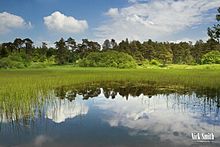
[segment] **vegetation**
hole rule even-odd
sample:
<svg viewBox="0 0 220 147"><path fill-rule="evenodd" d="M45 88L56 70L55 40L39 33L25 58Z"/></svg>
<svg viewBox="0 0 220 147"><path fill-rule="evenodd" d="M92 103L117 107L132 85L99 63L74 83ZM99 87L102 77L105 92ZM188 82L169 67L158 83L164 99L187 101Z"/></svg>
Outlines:
<svg viewBox="0 0 220 147"><path fill-rule="evenodd" d="M31 47L31 43L26 45L22 44L16 46L18 38L12 43L3 43L0 47L0 68L16 68L27 67L27 65L32 65L28 63L46 63L63 65L66 64L70 64L82 66L103 67L115 67L119 68L136 67L135 64L142 65L148 61L151 63L159 65L158 63L165 65L168 64L206 64L203 59L206 54L210 52L216 51L220 51L220 44L216 41L214 39L210 39L206 42L200 41L202 40L196 42L194 46L191 42L170 43L166 42L162 43L156 42L149 40L142 43L138 41L133 41L129 42L126 38L126 41L121 41L117 46L117 43L113 41L107 49L106 41L105 40L102 50L98 43L84 39L82 44L76 44L73 39L69 38L66 42L62 37L60 41L56 42L56 48L47 48L46 44L42 42L42 47ZM30 60L24 60L28 62L25 66L15 66L14 63L11 67L11 56L14 56L15 53L18 58L27 58ZM135 60L136 63L131 65L126 65L128 60L132 62ZM106 59L100 59L101 56ZM220 62L212 62L218 64ZM22 61L16 61L17 62L24 62Z"/></svg>
<svg viewBox="0 0 220 147"><path fill-rule="evenodd" d="M202 57L202 63L205 64L220 64L220 52L218 51L213 51L211 52L210 52L206 54Z"/></svg>
<svg viewBox="0 0 220 147"><path fill-rule="evenodd" d="M13 53L15 54L12 54L7 57L1 58L0 61L0 68L22 68L26 67L30 65L30 61L26 55L24 54L19 54Z"/></svg>
<svg viewBox="0 0 220 147"><path fill-rule="evenodd" d="M134 59L129 55L125 53L119 53L115 51L108 51L106 52L95 52L91 53L83 59L79 61L79 66L86 67L108 67L125 68L133 68L137 66L137 65Z"/></svg>

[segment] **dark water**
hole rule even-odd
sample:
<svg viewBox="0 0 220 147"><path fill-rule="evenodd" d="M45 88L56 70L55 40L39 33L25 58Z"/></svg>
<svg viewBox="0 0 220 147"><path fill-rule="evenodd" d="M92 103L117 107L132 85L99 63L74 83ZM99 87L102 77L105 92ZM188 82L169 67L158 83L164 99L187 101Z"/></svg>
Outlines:
<svg viewBox="0 0 220 147"><path fill-rule="evenodd" d="M5 113L1 114L0 137L0 146L77 146L94 147L98 146L102 147L115 146L141 146L145 147L164 146L213 146L220 147L220 115L219 111L220 103L220 92L216 89L195 89L183 87L167 86L159 86L154 83L141 84L121 83L114 83L90 84L81 85L77 87L67 86L61 87L49 92L49 97L45 99L43 106L37 108L34 114L34 119L22 119L26 117L24 113L24 117L16 120L6 118ZM215 138L211 141L206 141L200 138L200 140L192 140L192 133L213 133Z"/></svg>

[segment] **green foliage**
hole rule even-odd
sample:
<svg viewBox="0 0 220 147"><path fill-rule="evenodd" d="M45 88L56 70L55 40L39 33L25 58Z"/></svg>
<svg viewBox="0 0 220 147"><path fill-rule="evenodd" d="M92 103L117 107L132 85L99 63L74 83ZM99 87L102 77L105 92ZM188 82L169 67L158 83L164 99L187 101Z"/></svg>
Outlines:
<svg viewBox="0 0 220 147"><path fill-rule="evenodd" d="M0 68L24 68L30 65L30 61L26 55L24 54L13 54L7 57L3 57L5 58L0 59Z"/></svg>
<svg viewBox="0 0 220 147"><path fill-rule="evenodd" d="M56 60L54 55L52 55L52 56L47 58L44 63L49 64L55 64Z"/></svg>
<svg viewBox="0 0 220 147"><path fill-rule="evenodd" d="M150 61L150 64L153 65L159 66L161 63L157 60L154 59Z"/></svg>
<svg viewBox="0 0 220 147"><path fill-rule="evenodd" d="M194 61L193 57L191 53L192 48L192 44L191 43L181 42L177 44L171 44L171 48L173 53L173 63L176 64L192 64Z"/></svg>
<svg viewBox="0 0 220 147"><path fill-rule="evenodd" d="M46 56L42 55L44 56L36 55L32 58L33 63L34 62L42 62L46 61L47 57L46 59Z"/></svg>
<svg viewBox="0 0 220 147"><path fill-rule="evenodd" d="M136 53L135 51L132 57L136 60L136 61L138 65L140 65L144 64L145 60L140 51L136 51Z"/></svg>
<svg viewBox="0 0 220 147"><path fill-rule="evenodd" d="M1 44L0 51L0 57L7 57L9 54L9 52L7 48L3 47L2 46Z"/></svg>
<svg viewBox="0 0 220 147"><path fill-rule="evenodd" d="M78 62L79 66L86 67L108 67L125 68L135 68L137 65L135 61L131 56L127 54L122 52L112 51L108 51L106 52L94 52L90 53L87 57L83 59Z"/></svg>
<svg viewBox="0 0 220 147"><path fill-rule="evenodd" d="M144 68L149 66L149 60L145 59L146 60L141 61L141 67L145 67ZM139 63L139 65L140 65L140 64Z"/></svg>
<svg viewBox="0 0 220 147"><path fill-rule="evenodd" d="M220 64L220 52L218 51L212 51L208 53L203 56L201 62L203 64Z"/></svg>
<svg viewBox="0 0 220 147"><path fill-rule="evenodd" d="M9 58L5 57L6 58L2 58L0 61L0 68L24 68L25 66L20 62L14 61Z"/></svg>
<svg viewBox="0 0 220 147"><path fill-rule="evenodd" d="M47 64L38 62L39 63L35 63L30 66L30 68L46 68L47 66Z"/></svg>
<svg viewBox="0 0 220 147"><path fill-rule="evenodd" d="M68 62L68 50L64 39L62 38L61 37L60 41L56 42L55 45L56 43L56 47L58 50L57 51L56 60L59 65L60 65L64 64Z"/></svg>

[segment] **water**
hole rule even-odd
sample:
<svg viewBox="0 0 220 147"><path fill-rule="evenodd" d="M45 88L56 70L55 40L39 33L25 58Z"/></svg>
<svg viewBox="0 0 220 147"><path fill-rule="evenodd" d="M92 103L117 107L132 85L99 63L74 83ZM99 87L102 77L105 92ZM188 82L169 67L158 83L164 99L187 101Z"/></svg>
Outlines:
<svg viewBox="0 0 220 147"><path fill-rule="evenodd" d="M121 83L106 84L83 85L77 87L65 86L50 91L42 106L36 107L32 117L24 115L16 119L12 117L8 118L6 112L2 112L0 131L0 146L92 146L175 146L220 146L220 132L219 91L211 89L194 89L166 87L159 87L153 83L135 85L130 83L129 84ZM192 132L205 133L214 133L215 137L214 141L192 140Z"/></svg>

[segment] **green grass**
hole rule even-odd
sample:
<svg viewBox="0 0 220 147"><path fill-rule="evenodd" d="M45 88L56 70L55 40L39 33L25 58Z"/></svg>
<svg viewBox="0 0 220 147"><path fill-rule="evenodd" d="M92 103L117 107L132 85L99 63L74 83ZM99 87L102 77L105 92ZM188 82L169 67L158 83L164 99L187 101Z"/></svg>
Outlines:
<svg viewBox="0 0 220 147"><path fill-rule="evenodd" d="M67 66L50 66L46 68L32 69L20 69L0 70L0 111L3 111L7 118L15 119L12 117L18 118L25 115L29 116L33 111L34 106L41 106L43 102L43 99L39 99L39 94L43 97L47 96L48 91L61 86L68 85L72 85L82 83L102 81L131 81L139 82L150 81L154 81L159 84L170 85L178 85L190 87L199 87L220 88L220 65L213 65L209 66L205 65L201 66L174 65L170 65L165 68L157 68L153 66L149 66L149 68L126 69L104 68L84 68L74 67L69 65ZM13 116L16 114L18 116Z"/></svg>
<svg viewBox="0 0 220 147"><path fill-rule="evenodd" d="M104 68L86 68L74 67L70 66L52 66L47 68L33 69L22 69L18 70L14 69L8 70L0 70L0 94L5 93L9 90L11 91L8 93L18 92L22 89L28 92L38 90L45 90L49 88L53 88L64 85L75 84L84 82L95 81L101 81L105 80L109 81L113 80L140 81L155 81L162 84L178 84L188 86L216 87L220 87L220 66L215 65L215 66L208 68L205 66L193 66L175 65L171 65L165 68L148 68L126 69Z"/></svg>

